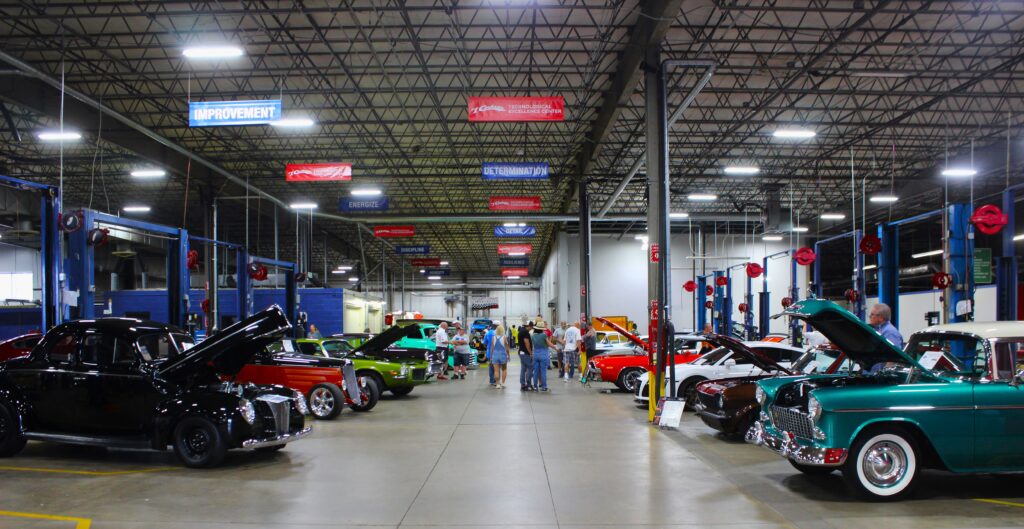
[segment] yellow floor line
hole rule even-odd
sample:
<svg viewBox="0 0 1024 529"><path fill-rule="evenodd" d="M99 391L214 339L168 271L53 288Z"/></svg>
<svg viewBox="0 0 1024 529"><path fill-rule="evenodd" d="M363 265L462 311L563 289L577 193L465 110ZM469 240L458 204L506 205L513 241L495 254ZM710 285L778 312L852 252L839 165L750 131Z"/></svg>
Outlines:
<svg viewBox="0 0 1024 529"><path fill-rule="evenodd" d="M89 529L91 525L91 520L83 518L62 516L10 511L0 511L0 516L17 517L22 518L61 521L70 521L76 523L76 529Z"/></svg>
<svg viewBox="0 0 1024 529"><path fill-rule="evenodd" d="M999 500L974 498L975 502L976 501L994 504L1007 506L1018 507L1024 508L1024 503L1018 503Z"/></svg>
<svg viewBox="0 0 1024 529"><path fill-rule="evenodd" d="M31 472L52 473L91 476L111 476L132 474L157 472L170 470L174 470L174 467L164 467L134 470L112 471L97 471L75 470L28 467L4 466L0 466L0 471L12 471Z"/></svg>

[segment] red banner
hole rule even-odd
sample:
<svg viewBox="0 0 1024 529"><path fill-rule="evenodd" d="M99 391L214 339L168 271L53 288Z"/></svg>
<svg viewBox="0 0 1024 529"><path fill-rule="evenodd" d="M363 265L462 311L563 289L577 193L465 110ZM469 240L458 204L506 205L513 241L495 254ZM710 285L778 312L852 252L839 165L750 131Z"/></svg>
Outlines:
<svg viewBox="0 0 1024 529"><path fill-rule="evenodd" d="M499 254L506 255L516 253L521 253L528 254L532 253L532 244L510 244L498 244L497 249Z"/></svg>
<svg viewBox="0 0 1024 529"><path fill-rule="evenodd" d="M352 163L325 163L321 164L286 164L286 181L293 182L334 181L350 181L352 177Z"/></svg>
<svg viewBox="0 0 1024 529"><path fill-rule="evenodd" d="M502 277L518 276L521 277L529 275L529 270L526 268L503 268L501 272L502 272Z"/></svg>
<svg viewBox="0 0 1024 529"><path fill-rule="evenodd" d="M489 122L564 121L564 98L560 96L524 97L494 97L470 96L468 103L468 114L470 122Z"/></svg>
<svg viewBox="0 0 1024 529"><path fill-rule="evenodd" d="M493 211L535 211L541 209L541 198L538 196L516 197L512 196L492 196L489 200L489 209Z"/></svg>
<svg viewBox="0 0 1024 529"><path fill-rule="evenodd" d="M441 266L441 259L437 258L416 258L411 260L411 265L417 267L437 267Z"/></svg>
<svg viewBox="0 0 1024 529"><path fill-rule="evenodd" d="M415 236L415 227L410 225L408 226L399 226L374 226L374 235L377 237L411 237Z"/></svg>

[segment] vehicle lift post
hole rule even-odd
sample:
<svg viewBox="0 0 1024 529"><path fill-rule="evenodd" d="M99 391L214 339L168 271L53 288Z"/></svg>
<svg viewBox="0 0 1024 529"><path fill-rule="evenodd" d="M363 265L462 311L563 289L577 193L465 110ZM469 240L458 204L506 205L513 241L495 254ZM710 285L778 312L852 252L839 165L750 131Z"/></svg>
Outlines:
<svg viewBox="0 0 1024 529"><path fill-rule="evenodd" d="M918 222L936 217L941 217L944 211L940 209L907 218L881 224L877 228L877 234L882 244L881 250L878 255L878 296L879 302L890 306L892 315L891 319L897 326L899 322L899 242L900 228L905 225Z"/></svg>
<svg viewBox="0 0 1024 529"><path fill-rule="evenodd" d="M859 229L819 240L815 242L814 250L817 257L814 263L814 280L817 298L824 299L823 287L821 275L821 250L823 245L835 241L852 237L853 241L853 259L855 267L855 271L852 276L852 288L860 294L853 306L853 313L861 320L865 319L864 273L863 269L864 259L860 251L859 246L862 236L862 231ZM793 297L794 301L798 298Z"/></svg>
<svg viewBox="0 0 1024 529"><path fill-rule="evenodd" d="M763 339L769 332L771 317L770 292L768 287L769 267L769 262L782 257L791 256L794 250L787 250L765 256L762 261L762 290L759 299L759 338ZM791 281L794 285L796 281L796 265L795 260L791 260ZM793 292L793 288L791 285L791 296ZM751 313L750 320L754 319Z"/></svg>
<svg viewBox="0 0 1024 529"><path fill-rule="evenodd" d="M248 262L262 264L268 267L273 267L285 272L285 301L284 312L289 321L293 325L292 332L293 337L297 336L297 325L296 321L297 309L297 292L295 275L297 270L296 263L254 256L248 256ZM238 285L240 290L244 290L244 311L243 318L253 314L253 308L254 296L252 295L253 281L248 277L247 264L240 269L245 273L239 273ZM243 280L245 288L243 289Z"/></svg>
<svg viewBox="0 0 1024 529"><path fill-rule="evenodd" d="M1008 221L1001 231L1000 236L1002 249L1001 256L997 261L996 270L996 289L997 301L996 308L997 320L1004 321L1014 321L1018 319L1017 293L1018 285L1018 261L1016 255L1014 236L1015 216L1015 192L1018 185L1005 190L1002 194L1002 210Z"/></svg>
<svg viewBox="0 0 1024 529"><path fill-rule="evenodd" d="M945 269L953 278L952 284L946 291L946 323L973 321L974 312L974 280L973 276L974 242L974 231L970 219L974 209L968 204L950 204L946 209L948 227ZM963 310L957 310L962 301L967 305Z"/></svg>
<svg viewBox="0 0 1024 529"><path fill-rule="evenodd" d="M707 321L707 309L705 305L707 298L706 290L708 277L713 277L713 274L697 276L696 281L697 283L695 315L696 313L696 329L693 330L697 333L702 333Z"/></svg>
<svg viewBox="0 0 1024 529"><path fill-rule="evenodd" d="M60 294L60 284L63 267L60 257L60 231L57 218L61 208L61 199L58 188L51 186L7 176L0 174L0 184L19 190L38 191L40 198L40 223L41 311L40 330L44 332L66 319Z"/></svg>
<svg viewBox="0 0 1024 529"><path fill-rule="evenodd" d="M246 306L246 291L243 287L243 275L248 280L248 273L246 269L248 258L247 253L242 245L190 235L189 240L212 245L215 253L222 247L236 252L236 267L237 275L236 287L237 303L239 320L245 319L244 311ZM207 327L208 336L220 328L219 282L218 272L215 268L207 292L210 308L209 321ZM217 261L211 256L207 256L214 267Z"/></svg>
<svg viewBox="0 0 1024 529"><path fill-rule="evenodd" d="M715 294L713 314L712 313L713 329L716 334L729 333L728 327L723 324L724 296L724 288L718 285L718 278L725 276L724 271L713 271L714 283L714 290Z"/></svg>

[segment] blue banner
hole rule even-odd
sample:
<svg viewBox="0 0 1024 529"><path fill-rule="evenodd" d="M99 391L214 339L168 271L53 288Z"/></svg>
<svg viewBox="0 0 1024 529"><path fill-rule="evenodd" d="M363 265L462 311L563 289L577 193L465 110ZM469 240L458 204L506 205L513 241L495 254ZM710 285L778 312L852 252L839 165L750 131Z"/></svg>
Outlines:
<svg viewBox="0 0 1024 529"><path fill-rule="evenodd" d="M516 226L514 227L510 226L498 226L494 228L494 235L497 237L532 237L536 235L536 228L532 226Z"/></svg>
<svg viewBox="0 0 1024 529"><path fill-rule="evenodd" d="M281 100L257 100L249 101L189 102L189 126L194 127L266 124L279 120L281 116Z"/></svg>
<svg viewBox="0 0 1024 529"><path fill-rule="evenodd" d="M482 175L485 180L511 180L534 179L545 179L549 178L549 164L546 162L483 162Z"/></svg>
<svg viewBox="0 0 1024 529"><path fill-rule="evenodd" d="M404 246L400 245L395 247L396 253L400 255L425 255L430 253L430 245L406 245Z"/></svg>
<svg viewBox="0 0 1024 529"><path fill-rule="evenodd" d="M366 198L352 197L345 197L340 199L339 206L339 210L343 212L372 211L384 211L388 209L389 205L387 197Z"/></svg>
<svg viewBox="0 0 1024 529"><path fill-rule="evenodd" d="M529 257L499 257L498 261L500 267L529 267Z"/></svg>
<svg viewBox="0 0 1024 529"><path fill-rule="evenodd" d="M425 274L427 276L448 276L452 273L450 268L427 268Z"/></svg>

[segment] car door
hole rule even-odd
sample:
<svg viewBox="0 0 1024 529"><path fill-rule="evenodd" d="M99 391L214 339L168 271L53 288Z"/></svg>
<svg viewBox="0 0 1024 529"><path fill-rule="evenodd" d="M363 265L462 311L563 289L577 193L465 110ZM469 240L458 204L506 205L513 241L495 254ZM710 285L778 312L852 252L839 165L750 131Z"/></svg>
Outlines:
<svg viewBox="0 0 1024 529"><path fill-rule="evenodd" d="M974 455L975 467L995 470L1004 469L1024 469L1024 418L1024 386L1015 381L1017 351L1024 348L1024 340L1000 340L990 344L986 360L985 373L973 384L975 411L975 442Z"/></svg>
<svg viewBox="0 0 1024 529"><path fill-rule="evenodd" d="M80 413L86 399L85 376L78 371L78 355L80 347L80 337L76 328L69 327L54 331L55 335L48 338L45 347L42 369L35 372L36 384L32 391L27 391L33 411L33 423L30 428L39 431L59 433L81 433L87 430L88 422Z"/></svg>
<svg viewBox="0 0 1024 529"><path fill-rule="evenodd" d="M89 418L88 430L93 434L121 436L141 435L150 429L153 411L163 396L140 370L140 359L131 340L124 336L113 332L90 329L83 332L80 359L80 371L85 377L87 404L81 412L83 416Z"/></svg>
<svg viewBox="0 0 1024 529"><path fill-rule="evenodd" d="M721 378L737 378L749 376L756 373L752 373L752 371L761 372L754 365L752 359L744 355L730 353L728 357L721 362L717 367L721 373Z"/></svg>

